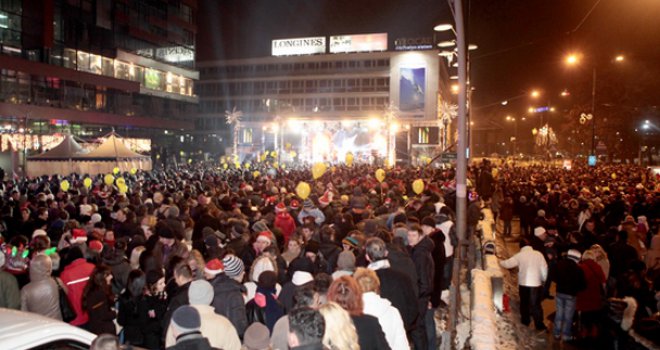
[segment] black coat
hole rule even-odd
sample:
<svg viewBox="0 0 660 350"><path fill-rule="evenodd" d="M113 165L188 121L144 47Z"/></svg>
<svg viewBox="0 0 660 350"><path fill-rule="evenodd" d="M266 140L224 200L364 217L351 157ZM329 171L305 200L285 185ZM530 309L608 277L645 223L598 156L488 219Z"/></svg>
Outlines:
<svg viewBox="0 0 660 350"><path fill-rule="evenodd" d="M408 247L410 255L415 265L418 277L417 284L419 289L418 294L418 298L422 300L430 297L433 290L433 285L435 268L432 253L434 249L434 244L429 237L423 237L417 245Z"/></svg>
<svg viewBox="0 0 660 350"><path fill-rule="evenodd" d="M196 333L191 333L182 335L178 337L176 344L171 346L166 349L168 350L211 350L218 349L211 346L207 338L203 337L199 332L194 332Z"/></svg>
<svg viewBox="0 0 660 350"><path fill-rule="evenodd" d="M440 302L440 298L442 290L444 269L445 261L446 261L444 244L445 238L444 233L438 229L433 232L429 236L434 244L434 248L432 252L432 255L434 263L434 275L433 288L431 296L431 302L434 307L438 307Z"/></svg>
<svg viewBox="0 0 660 350"><path fill-rule="evenodd" d="M381 297L388 299L392 304L400 313L406 330L412 329L419 314L419 309L414 301L417 300L417 295L413 288L402 288L402 286L413 286L415 284L411 278L402 272L391 268L384 268L375 271L379 278L381 289Z"/></svg>
<svg viewBox="0 0 660 350"><path fill-rule="evenodd" d="M169 298L169 303L166 311L162 320L162 329L166 331L170 323L171 318L175 310L181 306L189 304L188 294L188 290L191 282L189 282L176 289L175 294Z"/></svg>
<svg viewBox="0 0 660 350"><path fill-rule="evenodd" d="M578 292L583 291L586 287L586 282L584 274L581 268L577 264L577 263L569 258L563 258L555 266L556 273L554 273L556 285L556 292L573 296L576 296Z"/></svg>
<svg viewBox="0 0 660 350"><path fill-rule="evenodd" d="M380 325L377 318L372 316L363 314L358 316L351 316L357 332L359 344L361 350L385 350L390 349L381 326Z"/></svg>
<svg viewBox="0 0 660 350"><path fill-rule="evenodd" d="M86 302L86 310L89 316L89 321L87 324L87 329L91 332L98 335L105 333L116 334L116 328L113 322L116 316L115 312L111 309L111 305L106 295L103 291L96 289L89 292Z"/></svg>
<svg viewBox="0 0 660 350"><path fill-rule="evenodd" d="M239 337L242 337L248 325L245 305L243 297L244 287L234 280L225 275L224 273L220 273L213 279L210 282L214 290L214 297L211 304L214 308L215 312L229 319L236 329Z"/></svg>

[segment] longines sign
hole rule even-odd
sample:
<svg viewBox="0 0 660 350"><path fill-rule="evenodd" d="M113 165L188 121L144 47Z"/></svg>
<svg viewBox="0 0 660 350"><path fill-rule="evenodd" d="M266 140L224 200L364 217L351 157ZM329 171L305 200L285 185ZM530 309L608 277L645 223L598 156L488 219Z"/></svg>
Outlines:
<svg viewBox="0 0 660 350"><path fill-rule="evenodd" d="M394 45L395 50L401 51L418 50L428 50L433 49L433 41L432 37L417 37L415 38L399 38L395 40Z"/></svg>
<svg viewBox="0 0 660 350"><path fill-rule="evenodd" d="M303 38L296 38L288 39L272 40L272 55L275 56L298 55L314 54L325 53L326 49L326 41L325 37L307 37Z"/></svg>

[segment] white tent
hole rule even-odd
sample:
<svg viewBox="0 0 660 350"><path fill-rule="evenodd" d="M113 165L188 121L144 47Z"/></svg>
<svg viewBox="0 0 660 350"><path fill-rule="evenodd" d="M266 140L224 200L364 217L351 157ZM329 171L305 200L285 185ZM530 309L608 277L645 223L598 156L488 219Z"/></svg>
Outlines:
<svg viewBox="0 0 660 350"><path fill-rule="evenodd" d="M141 170L152 170L151 157L141 155L130 150L115 133L111 133L99 147L89 153L85 153L82 147L68 134L64 141L50 151L28 158L27 175L31 177L56 174L61 175L67 175L71 173L86 174L98 174L111 173L116 166L123 172L135 168Z"/></svg>

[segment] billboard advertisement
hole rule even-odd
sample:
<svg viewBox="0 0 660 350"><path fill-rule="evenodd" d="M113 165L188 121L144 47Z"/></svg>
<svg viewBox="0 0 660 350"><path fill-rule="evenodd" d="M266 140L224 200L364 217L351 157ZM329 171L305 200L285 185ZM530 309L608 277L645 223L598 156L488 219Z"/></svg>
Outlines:
<svg viewBox="0 0 660 350"><path fill-rule="evenodd" d="M314 37L296 38L272 40L272 55L275 56L302 55L313 54L321 54L326 52L326 41L324 36L319 37Z"/></svg>
<svg viewBox="0 0 660 350"><path fill-rule="evenodd" d="M373 34L366 34L348 35L330 36L330 45L329 49L330 53L343 53L362 52L383 51L387 51L387 33L377 33Z"/></svg>
<svg viewBox="0 0 660 350"><path fill-rule="evenodd" d="M424 113L425 103L425 68L412 68L400 67L399 98L399 109L403 112L409 112Z"/></svg>

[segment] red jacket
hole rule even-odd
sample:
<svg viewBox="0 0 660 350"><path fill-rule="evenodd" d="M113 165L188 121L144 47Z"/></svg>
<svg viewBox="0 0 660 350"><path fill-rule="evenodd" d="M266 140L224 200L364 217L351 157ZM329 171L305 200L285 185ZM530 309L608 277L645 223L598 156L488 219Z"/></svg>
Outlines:
<svg viewBox="0 0 660 350"><path fill-rule="evenodd" d="M88 321L88 316L82 307L82 297L84 289L95 267L93 264L89 263L83 258L79 258L64 268L60 276L60 278L67 289L68 294L68 298L77 315L77 317L69 323L75 326L80 326L86 324Z"/></svg>
<svg viewBox="0 0 660 350"><path fill-rule="evenodd" d="M296 225L295 221L291 215L287 212L281 212L283 213L278 213L275 219L274 227L281 229L284 238L285 243L286 245L292 235L296 229Z"/></svg>
<svg viewBox="0 0 660 350"><path fill-rule="evenodd" d="M606 279L601 267L596 261L589 259L581 261L579 265L583 272L585 277L587 288L577 293L576 310L581 311L595 311L600 310L603 306L604 298L602 294L603 283L605 283Z"/></svg>

